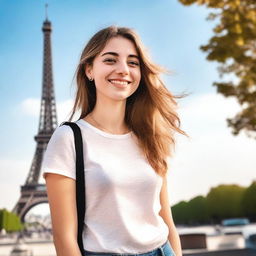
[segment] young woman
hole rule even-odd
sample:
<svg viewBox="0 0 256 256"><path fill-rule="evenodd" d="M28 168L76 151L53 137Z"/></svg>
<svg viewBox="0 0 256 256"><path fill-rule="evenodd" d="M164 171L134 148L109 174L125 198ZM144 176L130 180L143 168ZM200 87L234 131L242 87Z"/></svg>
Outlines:
<svg viewBox="0 0 256 256"><path fill-rule="evenodd" d="M176 104L175 97L166 88L159 75L165 71L151 61L138 36L134 31L128 28L111 26L101 30L93 36L83 50L76 74L77 86L76 98L70 119L71 120L77 110L81 111L80 118L76 121L82 132L84 150L86 193L86 211L84 223L83 242L85 250L85 255L178 255L182 255L179 237L172 218L167 190L167 177L168 165L167 160L171 155L172 149L175 143L174 134L176 132L186 135L180 128L180 120L175 111ZM58 256L81 256L77 242L77 225L75 193L75 152L73 132L69 126L60 126L54 132L47 146L42 167L46 183L50 207L55 248Z"/></svg>

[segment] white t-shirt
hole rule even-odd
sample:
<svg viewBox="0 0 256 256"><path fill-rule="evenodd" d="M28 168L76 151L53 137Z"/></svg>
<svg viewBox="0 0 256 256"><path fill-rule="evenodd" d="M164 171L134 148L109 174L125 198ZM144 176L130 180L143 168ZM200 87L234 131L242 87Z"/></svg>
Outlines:
<svg viewBox="0 0 256 256"><path fill-rule="evenodd" d="M168 227L159 214L161 208L160 201L160 192L163 179L156 173L142 154L136 142L137 142L135 135L131 132L126 134L118 135L107 133L93 126L81 118L76 122L81 129L83 140L84 158L85 166L86 200L86 211L84 223L83 241L85 250L97 252L129 253L133 254L138 253L144 253L155 249L163 244L167 241L169 232ZM54 173L63 175L76 180L75 163L75 151L73 130L68 126L64 125L56 128L49 142L43 159L42 168L42 173Z"/></svg>

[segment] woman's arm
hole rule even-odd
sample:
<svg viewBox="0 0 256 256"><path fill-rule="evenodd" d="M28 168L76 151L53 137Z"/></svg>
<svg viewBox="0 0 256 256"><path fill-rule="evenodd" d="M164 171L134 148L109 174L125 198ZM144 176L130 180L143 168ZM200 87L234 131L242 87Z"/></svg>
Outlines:
<svg viewBox="0 0 256 256"><path fill-rule="evenodd" d="M163 219L168 226L169 228L169 234L168 239L174 251L176 256L182 256L182 252L180 240L178 233L173 220L170 206L168 194L167 184L167 180L166 175L163 179L163 184L161 190L160 196L161 210L159 214Z"/></svg>
<svg viewBox="0 0 256 256"><path fill-rule="evenodd" d="M45 175L47 191L50 208L52 223L53 236L55 248L58 256L81 256L81 254L77 242L77 220L76 201L75 180L62 175L50 173L46 173Z"/></svg>

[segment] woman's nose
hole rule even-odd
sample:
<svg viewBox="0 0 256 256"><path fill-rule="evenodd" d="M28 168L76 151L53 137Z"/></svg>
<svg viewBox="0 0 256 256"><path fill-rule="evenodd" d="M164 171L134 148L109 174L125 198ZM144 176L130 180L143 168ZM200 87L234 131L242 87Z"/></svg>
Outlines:
<svg viewBox="0 0 256 256"><path fill-rule="evenodd" d="M129 75L129 68L126 62L122 62L120 61L117 66L116 71L118 73L127 75L128 73Z"/></svg>

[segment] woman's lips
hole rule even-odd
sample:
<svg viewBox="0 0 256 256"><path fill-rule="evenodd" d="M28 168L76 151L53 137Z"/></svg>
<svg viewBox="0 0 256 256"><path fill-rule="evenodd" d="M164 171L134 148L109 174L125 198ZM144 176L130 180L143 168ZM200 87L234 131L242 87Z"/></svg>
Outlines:
<svg viewBox="0 0 256 256"><path fill-rule="evenodd" d="M131 82L124 80L116 80L112 79L114 80L108 80L110 83L116 87L120 88L124 88Z"/></svg>

